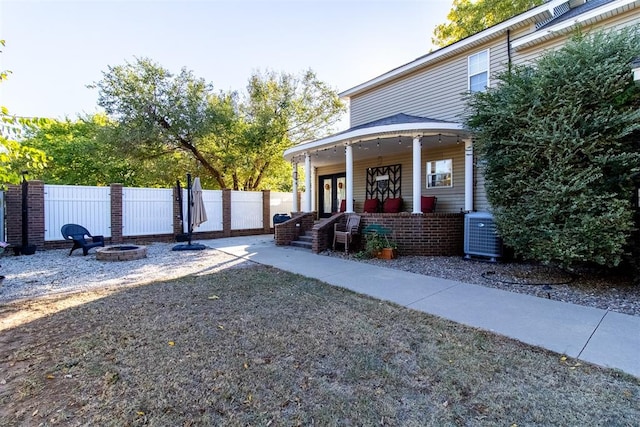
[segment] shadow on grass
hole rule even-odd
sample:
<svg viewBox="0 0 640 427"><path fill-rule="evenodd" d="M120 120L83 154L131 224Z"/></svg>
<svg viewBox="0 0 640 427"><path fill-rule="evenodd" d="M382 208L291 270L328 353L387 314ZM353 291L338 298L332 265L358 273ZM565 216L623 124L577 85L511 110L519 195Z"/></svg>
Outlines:
<svg viewBox="0 0 640 427"><path fill-rule="evenodd" d="M640 380L615 372L567 360L558 355L494 335L268 267L251 266L103 293L93 299L85 292L86 301L1 333L0 365L3 385L0 394L0 422L4 425L28 424L167 425L363 425L494 424L633 425L640 417ZM46 301L39 309L47 311Z"/></svg>

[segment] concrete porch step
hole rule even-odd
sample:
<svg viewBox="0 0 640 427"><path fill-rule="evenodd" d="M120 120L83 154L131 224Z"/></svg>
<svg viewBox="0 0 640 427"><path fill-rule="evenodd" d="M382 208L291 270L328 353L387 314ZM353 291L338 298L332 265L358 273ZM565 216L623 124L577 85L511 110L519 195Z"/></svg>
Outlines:
<svg viewBox="0 0 640 427"><path fill-rule="evenodd" d="M290 246L298 247L307 249L311 250L312 248L312 243L310 242L299 240L295 241L290 242Z"/></svg>
<svg viewBox="0 0 640 427"><path fill-rule="evenodd" d="M291 246L303 248L311 250L312 248L313 238L311 233L305 232L305 233L299 236L297 240L291 242Z"/></svg>

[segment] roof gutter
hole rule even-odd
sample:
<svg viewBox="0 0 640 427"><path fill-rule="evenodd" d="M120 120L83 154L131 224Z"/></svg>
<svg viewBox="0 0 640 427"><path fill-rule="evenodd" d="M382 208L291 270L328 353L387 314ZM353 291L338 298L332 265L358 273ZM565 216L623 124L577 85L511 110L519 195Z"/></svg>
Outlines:
<svg viewBox="0 0 640 427"><path fill-rule="evenodd" d="M559 23L544 30L538 31L526 36L520 38L512 42L512 46L515 50L531 46L550 37L566 33L570 31L574 27L580 24L588 24L597 21L597 18L614 10L637 2L637 0L618 0L575 17L575 19L570 19Z"/></svg>

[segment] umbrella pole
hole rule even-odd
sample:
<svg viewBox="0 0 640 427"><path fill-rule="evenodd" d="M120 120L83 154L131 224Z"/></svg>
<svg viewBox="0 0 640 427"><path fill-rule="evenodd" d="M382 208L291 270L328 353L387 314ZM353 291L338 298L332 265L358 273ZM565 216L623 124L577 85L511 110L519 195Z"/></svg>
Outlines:
<svg viewBox="0 0 640 427"><path fill-rule="evenodd" d="M191 173L187 173L187 192L188 198L187 203L188 237L188 244L183 244L177 245L172 248L172 251L197 250L202 250L208 248L202 244L192 244L193 221L192 217L193 213L192 206L193 202L192 189Z"/></svg>

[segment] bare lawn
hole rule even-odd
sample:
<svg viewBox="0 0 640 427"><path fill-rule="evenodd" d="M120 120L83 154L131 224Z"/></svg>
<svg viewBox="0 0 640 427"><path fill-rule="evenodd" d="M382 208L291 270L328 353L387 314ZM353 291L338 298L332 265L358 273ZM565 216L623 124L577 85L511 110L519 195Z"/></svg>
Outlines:
<svg viewBox="0 0 640 427"><path fill-rule="evenodd" d="M640 379L568 359L563 356L484 332L268 267L250 266L121 289L99 290L0 305L0 320L16 319L15 325L0 331L0 425L152 425L156 426L223 425L239 426L348 425L637 425L640 415Z"/></svg>

